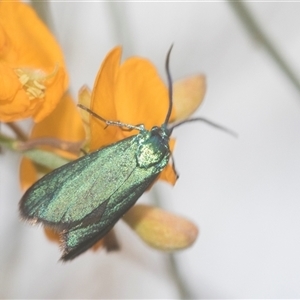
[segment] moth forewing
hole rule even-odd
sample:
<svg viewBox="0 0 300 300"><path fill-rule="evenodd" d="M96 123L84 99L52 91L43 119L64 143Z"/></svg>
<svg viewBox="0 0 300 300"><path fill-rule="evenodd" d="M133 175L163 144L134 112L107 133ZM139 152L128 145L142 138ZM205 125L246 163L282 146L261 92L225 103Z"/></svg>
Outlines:
<svg viewBox="0 0 300 300"><path fill-rule="evenodd" d="M89 248L105 235L123 215L138 199L143 193L154 181L163 168L167 165L169 157L168 141L156 127L149 131L143 129L140 133L98 150L61 167L46 175L28 189L21 200L20 205L20 210L23 217L29 220L40 222L62 233L64 252L62 259L67 260L75 257Z"/></svg>
<svg viewBox="0 0 300 300"><path fill-rule="evenodd" d="M135 137L131 137L123 140L123 143L119 142L89 154L61 167L46 175L29 188L21 200L20 205L21 215L28 219L35 219L48 225L63 227L74 226L87 215L97 208L103 201L107 200L114 191L117 188L122 184L128 175L128 167L132 166L133 155L129 154L137 149L136 143L130 143ZM119 157L119 168L112 164L113 160L118 153Z"/></svg>

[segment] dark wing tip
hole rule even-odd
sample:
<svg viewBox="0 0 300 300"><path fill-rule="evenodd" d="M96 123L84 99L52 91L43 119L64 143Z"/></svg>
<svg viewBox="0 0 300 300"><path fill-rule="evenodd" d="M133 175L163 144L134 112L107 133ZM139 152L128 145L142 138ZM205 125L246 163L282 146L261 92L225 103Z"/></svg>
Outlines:
<svg viewBox="0 0 300 300"><path fill-rule="evenodd" d="M35 223L37 222L37 218L33 217L28 208L27 206L26 208L26 201L28 198L26 197L26 193L25 193L19 202L19 213L22 220L30 222Z"/></svg>

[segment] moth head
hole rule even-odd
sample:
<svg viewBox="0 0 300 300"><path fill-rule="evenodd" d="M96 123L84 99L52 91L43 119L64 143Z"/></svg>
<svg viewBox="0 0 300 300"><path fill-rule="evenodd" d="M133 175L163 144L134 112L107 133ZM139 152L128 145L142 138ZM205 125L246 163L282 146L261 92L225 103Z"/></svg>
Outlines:
<svg viewBox="0 0 300 300"><path fill-rule="evenodd" d="M148 168L154 166L158 166L166 161L168 161L170 153L169 144L169 137L167 128L154 126L150 131L145 132L146 134L141 141L139 145L138 150L136 156L138 166L142 168Z"/></svg>

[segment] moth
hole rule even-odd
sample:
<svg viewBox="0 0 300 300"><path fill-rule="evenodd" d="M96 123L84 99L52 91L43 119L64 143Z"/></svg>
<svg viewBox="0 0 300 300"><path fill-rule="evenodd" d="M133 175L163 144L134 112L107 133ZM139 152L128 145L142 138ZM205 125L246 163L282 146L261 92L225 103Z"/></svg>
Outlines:
<svg viewBox="0 0 300 300"><path fill-rule="evenodd" d="M114 125L133 130L137 130L138 134L129 137L100 149L62 166L47 174L30 187L25 193L20 201L19 207L22 218L34 224L39 223L51 228L60 233L62 241L62 247L63 251L61 260L66 261L73 259L91 247L108 233L116 223L136 202L145 191L155 180L168 163L170 158L169 139L174 128L184 123L195 121L203 121L223 130L228 130L203 118L195 118L187 120L169 127L168 125L172 109L172 81L169 68L169 60L172 46L166 57L166 71L168 80L169 106L164 123L160 126L155 126L150 130L145 129L143 125L130 125L115 121L107 121L87 108L80 106L108 125Z"/></svg>

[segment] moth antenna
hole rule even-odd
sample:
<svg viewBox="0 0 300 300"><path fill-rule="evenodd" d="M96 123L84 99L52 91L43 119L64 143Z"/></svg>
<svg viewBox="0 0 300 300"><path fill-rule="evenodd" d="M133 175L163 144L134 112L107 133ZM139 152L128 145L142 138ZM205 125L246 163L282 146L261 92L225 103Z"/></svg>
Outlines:
<svg viewBox="0 0 300 300"><path fill-rule="evenodd" d="M85 106L81 104L77 104L78 107L88 112L95 117L102 121L106 123L109 121L105 119L100 116Z"/></svg>
<svg viewBox="0 0 300 300"><path fill-rule="evenodd" d="M169 63L171 51L173 47L173 44L172 44L167 54L166 61L166 65L165 65L167 77L168 85L169 106L168 111L164 122L165 126L169 121L171 115L173 104L173 91L172 80L170 72Z"/></svg>
<svg viewBox="0 0 300 300"><path fill-rule="evenodd" d="M183 121L178 123L174 125L170 128L168 129L172 132L174 128L178 127L186 123L188 123L198 121L203 122L207 124L225 132L237 138L238 136L238 134L230 129L227 128L211 121L201 117L197 118L194 118Z"/></svg>
<svg viewBox="0 0 300 300"><path fill-rule="evenodd" d="M144 126L142 125L136 125L138 126L123 123L118 121L113 121L107 120L103 118L85 106L81 104L77 104L78 107L88 112L93 116L102 121L107 125L105 128L108 126L113 126L124 127L128 129L129 130L133 130L133 129L141 131L144 130Z"/></svg>

